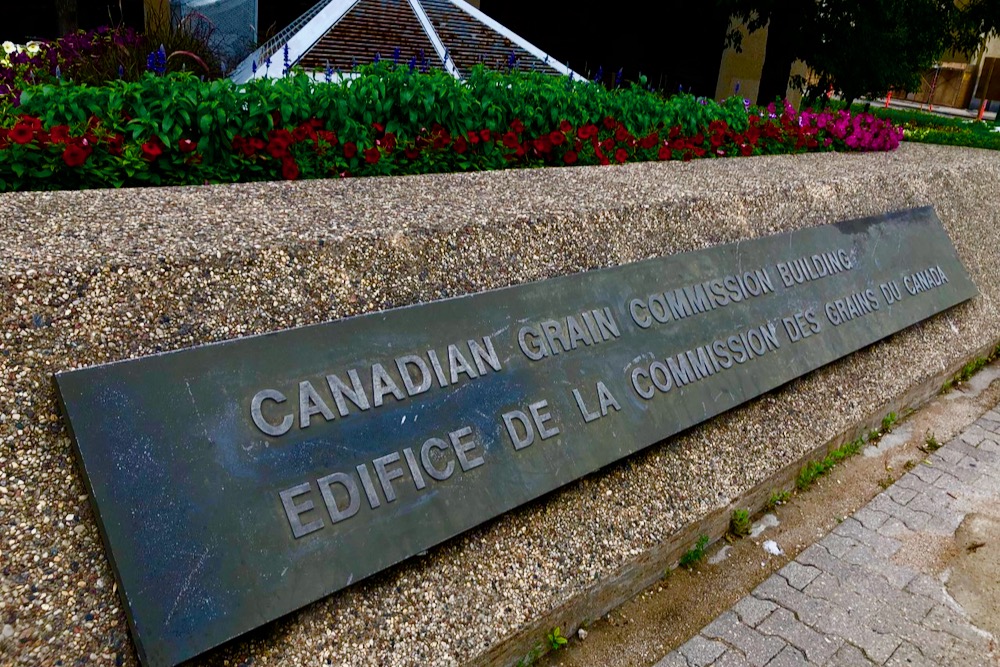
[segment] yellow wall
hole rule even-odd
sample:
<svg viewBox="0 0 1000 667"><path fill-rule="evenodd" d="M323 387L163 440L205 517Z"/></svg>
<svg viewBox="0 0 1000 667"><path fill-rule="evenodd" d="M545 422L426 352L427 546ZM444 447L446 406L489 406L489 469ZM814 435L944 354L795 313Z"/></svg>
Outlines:
<svg viewBox="0 0 1000 667"><path fill-rule="evenodd" d="M723 53L715 96L719 101L737 94L755 102L758 94L767 38L767 27L748 35L745 28L740 24L739 28L743 33L742 52L738 53L734 48L728 46ZM739 93L734 92L737 82L740 86ZM734 20L733 25L738 25Z"/></svg>
<svg viewBox="0 0 1000 667"><path fill-rule="evenodd" d="M770 102L771 100L757 100L768 36L767 26L748 35L745 27L733 21L733 26L738 25L743 34L742 52L738 53L731 47L724 49L715 96L719 101L735 95L747 98L756 103ZM796 108L801 100L801 91L789 86L786 90L786 97ZM790 76L794 75L807 76L808 70L803 62L796 61L789 72ZM740 86L739 93L735 92L737 82Z"/></svg>
<svg viewBox="0 0 1000 667"><path fill-rule="evenodd" d="M737 94L754 102L769 102L770 100L757 100L768 37L768 27L763 28L751 34L747 34L746 29L734 21L743 33L742 51L738 54L734 48L726 48L723 53L715 95L716 99L722 100ZM985 57L1000 57L1000 37L992 37L985 44L983 49L971 58L948 53L944 58L943 66L934 90L933 103L946 106L964 107L969 103ZM933 70L925 74L921 90L908 93L906 97L916 101L925 101L930 91L930 82L934 74ZM791 68L790 75L808 76L808 69L802 61L796 61ZM801 91L790 87L786 91L786 96L797 108L801 100ZM738 82L740 86L739 92L734 91Z"/></svg>

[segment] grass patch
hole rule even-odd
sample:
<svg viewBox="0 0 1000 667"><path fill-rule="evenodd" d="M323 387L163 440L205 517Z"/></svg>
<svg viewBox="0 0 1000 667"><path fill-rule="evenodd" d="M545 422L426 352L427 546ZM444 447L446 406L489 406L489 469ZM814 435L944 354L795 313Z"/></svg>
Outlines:
<svg viewBox="0 0 1000 667"><path fill-rule="evenodd" d="M706 535L701 535L693 547L682 555L679 562L679 565L689 570L692 569L706 557L706 549L709 543L709 537Z"/></svg>
<svg viewBox="0 0 1000 667"><path fill-rule="evenodd" d="M820 477L826 474L839 463L859 453L865 444L865 440L860 437L835 449L828 454L821 460L808 463L800 472L796 480L796 486L800 491L809 488Z"/></svg>
<svg viewBox="0 0 1000 667"><path fill-rule="evenodd" d="M791 491L781 490L783 491L773 491L770 495L765 505L765 510L772 510L777 506L782 505L788 502L791 496Z"/></svg>
<svg viewBox="0 0 1000 667"><path fill-rule="evenodd" d="M749 510L740 508L734 510L731 515L729 531L734 537L743 537L749 535L751 531L751 523Z"/></svg>
<svg viewBox="0 0 1000 667"><path fill-rule="evenodd" d="M976 357L966 363L958 373L944 383L941 390L942 394L949 392L952 388L968 381L983 368L994 361L1000 358L1000 343L985 357Z"/></svg>

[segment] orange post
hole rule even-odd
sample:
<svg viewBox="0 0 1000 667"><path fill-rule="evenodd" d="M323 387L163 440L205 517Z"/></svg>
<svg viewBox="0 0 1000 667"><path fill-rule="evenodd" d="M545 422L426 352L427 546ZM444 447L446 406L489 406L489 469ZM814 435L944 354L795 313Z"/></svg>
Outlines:
<svg viewBox="0 0 1000 667"><path fill-rule="evenodd" d="M988 105L988 100L984 98L981 102L977 117L977 121L982 121L984 117L985 112Z"/></svg>

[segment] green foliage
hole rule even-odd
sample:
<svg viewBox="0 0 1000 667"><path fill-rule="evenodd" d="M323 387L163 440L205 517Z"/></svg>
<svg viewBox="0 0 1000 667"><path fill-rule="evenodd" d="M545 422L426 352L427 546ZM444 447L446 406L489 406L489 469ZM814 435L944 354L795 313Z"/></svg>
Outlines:
<svg viewBox="0 0 1000 667"><path fill-rule="evenodd" d="M750 534L751 528L751 523L749 511L747 509L737 508L732 513L730 521L730 526L729 530L731 534L737 537L742 537Z"/></svg>
<svg viewBox="0 0 1000 667"><path fill-rule="evenodd" d="M679 561L679 565L688 569L692 569L705 558L706 553L706 549L709 543L709 537L706 535L701 535L693 547L682 555Z"/></svg>
<svg viewBox="0 0 1000 667"><path fill-rule="evenodd" d="M941 391L942 394L948 392L955 386L966 382L987 365L1000 358L1000 343L985 357L976 357L967 362L957 374L943 384Z"/></svg>
<svg viewBox="0 0 1000 667"><path fill-rule="evenodd" d="M553 650L558 650L568 643L568 639L566 637L562 636L560 627L556 627L548 633L547 632L546 638L549 644L549 647Z"/></svg>
<svg viewBox="0 0 1000 667"><path fill-rule="evenodd" d="M964 118L945 116L917 110L909 109L887 108L875 105L853 104L851 110L858 113L865 112L890 121L896 125L902 126L906 129L921 127L926 128L940 128L955 127L962 128L970 126L970 120ZM844 104L837 103L830 106L842 107Z"/></svg>
<svg viewBox="0 0 1000 667"><path fill-rule="evenodd" d="M529 667L537 661L540 656L544 653L544 645L540 643L537 643L528 654L524 656L516 663L516 667Z"/></svg>
<svg viewBox="0 0 1000 667"><path fill-rule="evenodd" d="M839 463L859 453L865 444L865 440L860 437L835 449L828 454L821 460L808 463L800 472L796 480L796 485L799 490L804 490L810 487L820 477L826 474Z"/></svg>
<svg viewBox="0 0 1000 667"><path fill-rule="evenodd" d="M982 43L984 35L995 34L1000 22L1000 2L996 0L973 0L957 3L952 0L848 0L832 3L807 0L718 0L719 4L753 31L770 24L770 41L780 40L780 60L775 66L785 77L793 60L803 59L818 77L818 83L812 90L813 95L823 95L831 87L849 101L863 95L880 96L892 89L916 89L920 73L942 58L948 47L970 54ZM739 46L742 35L734 28L727 36L729 43ZM765 96L774 93L768 86Z"/></svg>
<svg viewBox="0 0 1000 667"><path fill-rule="evenodd" d="M928 430L925 435L925 450L929 453L936 451L941 448L942 445L937 440L935 435L932 431Z"/></svg>
<svg viewBox="0 0 1000 667"><path fill-rule="evenodd" d="M921 111L878 107L868 105L854 104L851 112L860 113L866 111L879 118L884 119L904 128L904 137L907 141L1000 150L1000 133L996 126L985 122L956 117L949 117Z"/></svg>
<svg viewBox="0 0 1000 667"><path fill-rule="evenodd" d="M894 412L890 412L882 419L881 424L881 432L883 435L890 432L898 420L898 415Z"/></svg>
<svg viewBox="0 0 1000 667"><path fill-rule="evenodd" d="M765 508L769 510L773 509L778 506L787 503L791 496L791 492L783 490L781 491L775 491L771 493L766 503Z"/></svg>
<svg viewBox="0 0 1000 667"><path fill-rule="evenodd" d="M984 131L978 131L974 129L944 128L917 128L905 130L904 134L905 140L923 143L958 146L996 150L1000 150L1000 132Z"/></svg>
<svg viewBox="0 0 1000 667"><path fill-rule="evenodd" d="M463 82L437 70L424 75L385 62L363 67L342 82L324 83L302 73L276 80L260 79L238 86L227 80L204 81L185 72L92 86L59 81L25 90L17 113L0 111L0 191L204 183L468 171L557 164L588 164L849 149L844 137L819 127L815 115L800 119L788 110L775 119L748 111L740 98L719 103L682 94L669 99L635 86L619 89L532 72L499 73L479 67ZM26 143L4 142L9 130L26 122L32 118ZM80 162L63 152L70 143L54 140L56 129L87 152ZM867 138L878 132L895 136L892 127L873 127L862 132Z"/></svg>

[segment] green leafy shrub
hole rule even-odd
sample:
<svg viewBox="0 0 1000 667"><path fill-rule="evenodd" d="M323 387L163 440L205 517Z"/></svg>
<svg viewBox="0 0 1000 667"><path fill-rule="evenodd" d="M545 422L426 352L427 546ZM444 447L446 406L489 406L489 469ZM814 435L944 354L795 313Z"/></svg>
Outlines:
<svg viewBox="0 0 1000 667"><path fill-rule="evenodd" d="M546 638L552 650L558 650L568 643L568 639L561 634L561 627L556 627L548 633L547 632Z"/></svg>
<svg viewBox="0 0 1000 667"><path fill-rule="evenodd" d="M555 165L603 165L628 162L832 150L892 149L896 130L863 118L829 118L811 113L748 111L738 98L720 104L683 94L668 99L638 87L609 90L600 85L532 73L500 73L477 67L464 83L440 71L422 74L386 62L365 67L339 83L325 83L301 73L278 80L257 80L238 86L226 80L204 81L190 74L146 75L136 82L116 81L101 87L62 82L26 89L17 112L0 113L0 190L82 188L425 173Z"/></svg>
<svg viewBox="0 0 1000 667"><path fill-rule="evenodd" d="M742 537L750 534L751 530L751 523L749 511L747 509L740 508L733 510L730 521L730 533L737 537Z"/></svg>

